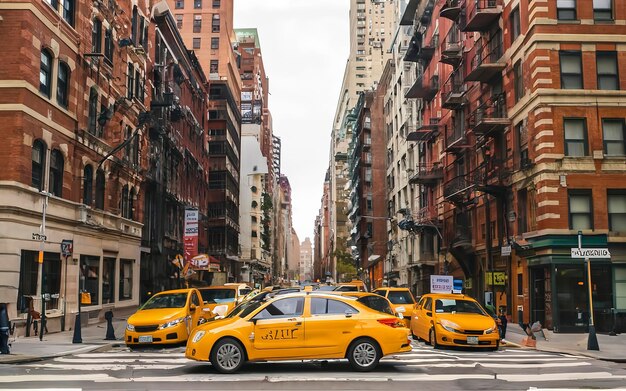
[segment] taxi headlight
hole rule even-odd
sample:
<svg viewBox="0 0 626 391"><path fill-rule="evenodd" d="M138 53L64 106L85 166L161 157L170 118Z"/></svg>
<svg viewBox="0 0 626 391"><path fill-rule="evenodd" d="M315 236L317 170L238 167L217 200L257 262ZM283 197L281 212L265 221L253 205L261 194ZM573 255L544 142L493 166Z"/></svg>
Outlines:
<svg viewBox="0 0 626 391"><path fill-rule="evenodd" d="M484 331L486 332L483 333L487 334L491 334L495 332L497 332L497 327L493 326L495 327L492 327Z"/></svg>
<svg viewBox="0 0 626 391"><path fill-rule="evenodd" d="M165 323L159 326L159 328L160 330L173 327L181 323L185 320L185 317L183 317Z"/></svg>
<svg viewBox="0 0 626 391"><path fill-rule="evenodd" d="M451 321L444 319L443 318L440 322L440 325L446 330L450 332L457 333L459 333L459 325Z"/></svg>
<svg viewBox="0 0 626 391"><path fill-rule="evenodd" d="M130 331L135 331L135 326L129 323L128 323L126 327L127 330Z"/></svg>
<svg viewBox="0 0 626 391"><path fill-rule="evenodd" d="M192 339L193 344L194 343L196 343L205 335L205 331L200 330L195 333Z"/></svg>

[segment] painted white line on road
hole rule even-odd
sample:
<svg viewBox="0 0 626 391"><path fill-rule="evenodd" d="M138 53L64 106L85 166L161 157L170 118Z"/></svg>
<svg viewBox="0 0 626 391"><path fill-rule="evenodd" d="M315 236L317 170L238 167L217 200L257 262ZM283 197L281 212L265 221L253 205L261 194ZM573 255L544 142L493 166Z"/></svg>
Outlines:
<svg viewBox="0 0 626 391"><path fill-rule="evenodd" d="M122 357L126 358L139 357L155 357L153 358L166 357L170 358L172 357L181 358L185 357L184 353L176 353L165 352L161 353L126 353L122 354L118 353L97 353L79 354L73 355L74 357L91 358L115 358Z"/></svg>
<svg viewBox="0 0 626 391"><path fill-rule="evenodd" d="M77 371L112 371L135 370L152 369L161 370L176 369L184 367L186 365L173 365L171 364L167 365L151 364L147 365L139 364L108 364L98 363L100 364L86 365L58 364L45 364L33 365L35 364L28 365L28 367L41 369L53 369Z"/></svg>
<svg viewBox="0 0 626 391"><path fill-rule="evenodd" d="M592 364L588 362L557 362L555 363L545 363L541 364L540 369L548 368L572 367L581 366L591 366ZM510 368L519 369L521 365L517 364L512 364L490 363L479 363L481 366L491 368Z"/></svg>
<svg viewBox="0 0 626 391"><path fill-rule="evenodd" d="M106 374L94 373L96 374L34 374L18 375L0 376L0 383L34 382L68 381L107 381L113 378Z"/></svg>
<svg viewBox="0 0 626 391"><path fill-rule="evenodd" d="M93 358L79 358L63 357L59 357L54 359L55 362L73 363L77 364L82 363L92 364L97 363L109 363L114 362L118 364L127 363L160 363L164 364L168 363L173 364L182 364L191 362L191 360L184 358L175 358L171 359L166 357L160 358L103 358L99 357Z"/></svg>
<svg viewBox="0 0 626 391"><path fill-rule="evenodd" d="M497 374L498 379L513 382L524 382L551 381L582 380L600 379L607 380L626 379L626 376L614 375L609 372L585 372L581 373L561 373L539 374Z"/></svg>

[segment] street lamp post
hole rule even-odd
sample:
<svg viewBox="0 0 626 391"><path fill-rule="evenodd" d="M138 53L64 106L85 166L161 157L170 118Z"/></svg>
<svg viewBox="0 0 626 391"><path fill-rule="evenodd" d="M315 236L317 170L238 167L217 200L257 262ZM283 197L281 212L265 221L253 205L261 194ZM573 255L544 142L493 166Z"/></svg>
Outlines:
<svg viewBox="0 0 626 391"><path fill-rule="evenodd" d="M40 194L44 195L42 207L42 223L39 236L40 242L40 249L38 255L38 280L36 294L41 300L41 304L40 333L39 332L40 341L42 340L45 328L46 317L45 306L45 300L43 291L44 279L43 268L44 248L46 237L45 231L46 227L46 215L48 200L50 193L41 190Z"/></svg>
<svg viewBox="0 0 626 391"><path fill-rule="evenodd" d="M587 346L587 350L599 350L599 346L595 330L593 308L592 289L591 266L589 257L585 257L585 263L587 275L587 280L589 300L589 324L588 328L589 330ZM582 231L578 231L578 249L582 251Z"/></svg>

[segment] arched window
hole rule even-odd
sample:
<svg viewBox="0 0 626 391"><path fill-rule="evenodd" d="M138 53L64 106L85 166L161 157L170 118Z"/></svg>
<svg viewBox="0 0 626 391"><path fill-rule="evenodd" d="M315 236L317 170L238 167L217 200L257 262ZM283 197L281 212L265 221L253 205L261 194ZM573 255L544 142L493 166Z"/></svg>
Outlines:
<svg viewBox="0 0 626 391"><path fill-rule="evenodd" d="M59 150L55 149L51 151L50 160L49 192L58 197L62 197L63 180L64 160L62 153Z"/></svg>
<svg viewBox="0 0 626 391"><path fill-rule="evenodd" d="M39 89L43 94L49 98L51 95L51 86L52 64L52 54L46 49L41 50L40 65L40 84Z"/></svg>
<svg viewBox="0 0 626 391"><path fill-rule="evenodd" d="M136 192L134 188L131 188L130 194L129 197L128 218L132 220L133 219L135 219L135 210Z"/></svg>
<svg viewBox="0 0 626 391"><path fill-rule="evenodd" d="M86 205L92 205L93 183L93 169L91 165L84 166L83 179L83 203Z"/></svg>
<svg viewBox="0 0 626 391"><path fill-rule="evenodd" d="M128 218L129 213L128 212L129 207L128 198L128 185L124 185L122 189L121 200L120 205L121 213L122 217L127 218Z"/></svg>
<svg viewBox="0 0 626 391"><path fill-rule="evenodd" d="M36 188L40 191L43 190L43 174L45 166L45 161L46 147L44 143L40 140L35 140L33 144L31 153L32 157L32 176L31 185Z"/></svg>
<svg viewBox="0 0 626 391"><path fill-rule="evenodd" d="M95 207L102 210L104 209L105 189L105 176L104 171L98 169L96 176L96 186L95 203Z"/></svg>
<svg viewBox="0 0 626 391"><path fill-rule="evenodd" d="M89 107L88 118L88 129L90 134L96 134L97 130L97 118L98 92L96 87L92 86L90 89L89 100L89 104L88 109Z"/></svg>
<svg viewBox="0 0 626 391"><path fill-rule="evenodd" d="M66 108L68 107L69 93L70 69L68 65L62 62L59 62L58 74L57 81L57 102L62 106Z"/></svg>

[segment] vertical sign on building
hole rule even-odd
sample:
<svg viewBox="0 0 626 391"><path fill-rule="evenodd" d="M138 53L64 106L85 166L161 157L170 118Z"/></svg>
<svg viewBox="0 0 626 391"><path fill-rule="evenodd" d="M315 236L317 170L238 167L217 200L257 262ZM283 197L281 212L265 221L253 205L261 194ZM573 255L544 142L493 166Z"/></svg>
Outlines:
<svg viewBox="0 0 626 391"><path fill-rule="evenodd" d="M198 218L199 214L198 210L192 209L185 209L184 239L184 257L186 265L192 258L198 254Z"/></svg>

